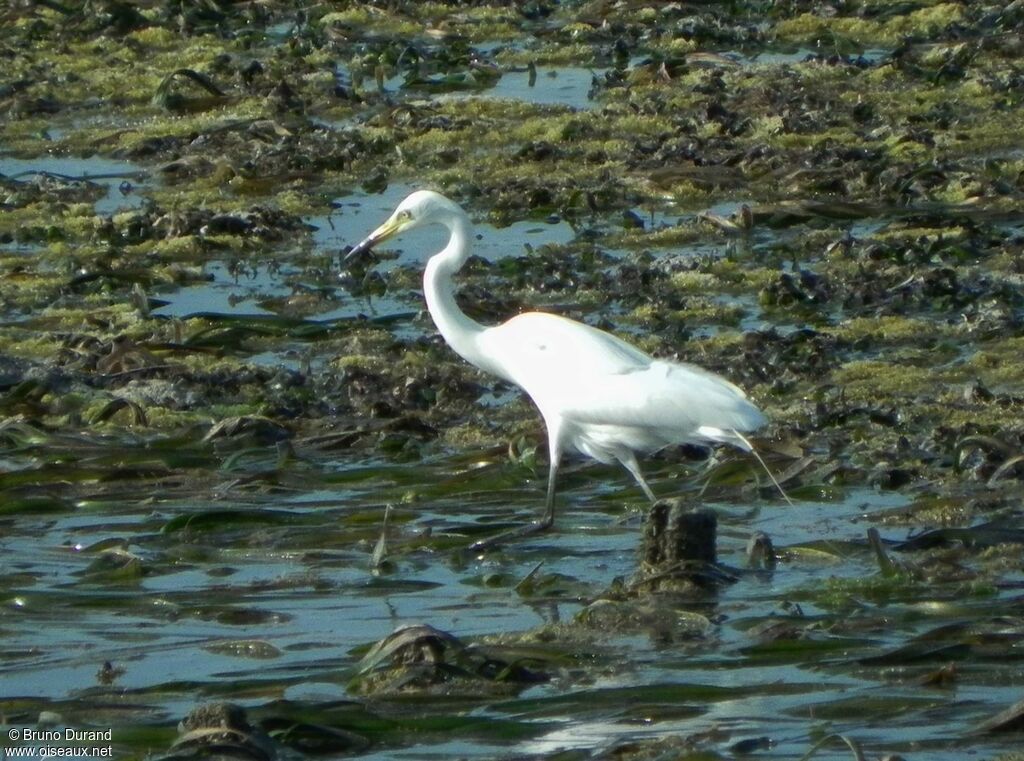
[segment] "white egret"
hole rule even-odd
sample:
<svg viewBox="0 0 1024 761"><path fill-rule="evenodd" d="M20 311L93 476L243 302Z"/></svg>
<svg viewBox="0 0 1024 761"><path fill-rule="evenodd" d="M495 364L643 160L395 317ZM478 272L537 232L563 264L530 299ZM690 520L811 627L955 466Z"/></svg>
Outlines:
<svg viewBox="0 0 1024 761"><path fill-rule="evenodd" d="M531 312L517 315L499 326L485 327L464 314L456 303L453 277L468 258L472 224L462 208L433 191L417 191L406 197L387 220L349 253L350 258L399 233L422 225L441 224L451 233L447 245L428 260L424 275L424 294L428 310L446 343L468 362L525 390L537 406L547 426L549 466L545 511L541 520L514 534L524 535L549 528L554 522L556 478L563 454L575 451L607 464L618 462L627 469L651 502L657 499L642 475L636 456L681 443L726 443L748 452L753 450L744 433L759 429L767 420L740 388L719 376L690 364L657 359L603 330L549 313Z"/></svg>

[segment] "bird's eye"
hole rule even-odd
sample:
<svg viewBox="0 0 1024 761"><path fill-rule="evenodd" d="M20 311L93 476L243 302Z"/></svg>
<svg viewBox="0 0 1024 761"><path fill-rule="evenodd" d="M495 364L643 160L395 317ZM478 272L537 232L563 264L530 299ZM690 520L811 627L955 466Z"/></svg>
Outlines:
<svg viewBox="0 0 1024 761"><path fill-rule="evenodd" d="M408 221L412 219L412 213L408 210L403 210L398 213L398 218L403 221Z"/></svg>

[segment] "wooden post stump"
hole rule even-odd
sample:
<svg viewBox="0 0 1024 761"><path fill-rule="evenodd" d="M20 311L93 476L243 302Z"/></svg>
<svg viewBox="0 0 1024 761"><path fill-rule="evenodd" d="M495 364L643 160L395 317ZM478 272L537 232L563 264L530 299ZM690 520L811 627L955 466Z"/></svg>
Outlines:
<svg viewBox="0 0 1024 761"><path fill-rule="evenodd" d="M716 560L717 515L707 508L695 507L681 499L658 500L652 507L645 528L641 553L641 562L654 573L685 565L715 564Z"/></svg>
<svg viewBox="0 0 1024 761"><path fill-rule="evenodd" d="M720 582L732 580L718 567L716 550L717 516L712 510L695 506L683 499L658 500L650 510L641 546L639 568L632 581L634 588L650 592L696 593L704 594Z"/></svg>

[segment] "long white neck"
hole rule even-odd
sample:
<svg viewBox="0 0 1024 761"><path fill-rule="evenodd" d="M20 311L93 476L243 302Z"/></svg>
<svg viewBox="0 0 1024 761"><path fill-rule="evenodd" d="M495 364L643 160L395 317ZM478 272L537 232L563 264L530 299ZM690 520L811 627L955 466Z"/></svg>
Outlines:
<svg viewBox="0 0 1024 761"><path fill-rule="evenodd" d="M427 262L424 274L424 294L428 310L445 341L462 357L472 364L486 371L501 374L481 352L477 338L487 329L466 315L456 303L453 277L468 258L471 227L468 219L462 214L446 222L451 234L447 246Z"/></svg>

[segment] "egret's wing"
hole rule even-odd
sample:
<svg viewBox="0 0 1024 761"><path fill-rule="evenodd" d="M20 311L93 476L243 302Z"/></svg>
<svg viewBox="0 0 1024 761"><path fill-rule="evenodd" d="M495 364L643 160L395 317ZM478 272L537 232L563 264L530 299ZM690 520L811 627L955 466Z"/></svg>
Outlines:
<svg viewBox="0 0 1024 761"><path fill-rule="evenodd" d="M679 363L656 360L648 368L616 375L607 375L595 378L592 384L564 401L561 411L564 417L579 424L638 428L650 431L652 436L667 443L701 439L728 443L743 449L750 449L743 437L734 433L755 430L766 423L764 416L746 397L742 390L720 377L695 366Z"/></svg>
<svg viewBox="0 0 1024 761"><path fill-rule="evenodd" d="M498 373L525 389L545 415L552 413L580 425L628 428L650 441L667 443L701 439L719 441L747 449L745 441L733 432L755 430L765 423L764 416L745 396L742 390L719 376L692 365L651 359L649 355L608 333L552 314L530 313L519 316L498 327L487 330L482 337L488 353L503 371Z"/></svg>
<svg viewBox="0 0 1024 761"><path fill-rule="evenodd" d="M747 443L734 432L754 430L764 424L765 418L739 388L718 376L693 365L655 360L631 345L603 331L552 315L530 312L489 331L494 356L499 358L506 371L503 375L525 389L546 416L555 414L568 422L603 430L607 436L632 441L640 448L653 449L674 442L708 440L731 444L747 450Z"/></svg>
<svg viewBox="0 0 1024 761"><path fill-rule="evenodd" d="M481 352L493 363L488 368L525 389L540 404L539 397L553 398L587 383L597 376L620 374L647 367L653 361L649 355L608 333L575 321L551 314L531 312L513 318L501 325L485 330L479 338Z"/></svg>

